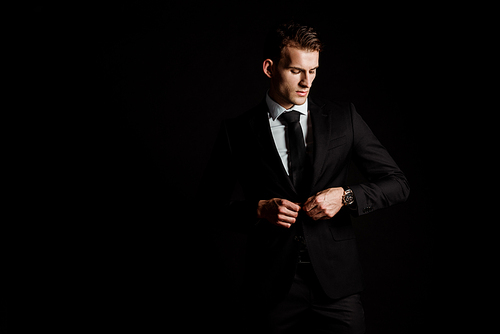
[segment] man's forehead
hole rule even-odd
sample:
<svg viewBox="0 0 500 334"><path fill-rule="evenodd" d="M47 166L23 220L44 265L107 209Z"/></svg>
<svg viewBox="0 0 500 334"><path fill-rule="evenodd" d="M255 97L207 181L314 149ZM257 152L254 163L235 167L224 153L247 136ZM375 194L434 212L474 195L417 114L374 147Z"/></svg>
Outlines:
<svg viewBox="0 0 500 334"><path fill-rule="evenodd" d="M295 47L287 46L283 48L283 55L280 61L285 67L297 65L295 66L305 66L316 67L318 66L319 52L317 51L302 49Z"/></svg>

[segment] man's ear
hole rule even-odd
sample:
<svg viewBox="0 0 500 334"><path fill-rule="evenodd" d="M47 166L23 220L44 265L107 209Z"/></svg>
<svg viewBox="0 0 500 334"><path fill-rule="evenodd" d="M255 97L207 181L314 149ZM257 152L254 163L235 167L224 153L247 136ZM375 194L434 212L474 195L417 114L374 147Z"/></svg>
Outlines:
<svg viewBox="0 0 500 334"><path fill-rule="evenodd" d="M270 59L266 59L263 63L263 69L264 73L267 77L272 78L272 74L273 61Z"/></svg>

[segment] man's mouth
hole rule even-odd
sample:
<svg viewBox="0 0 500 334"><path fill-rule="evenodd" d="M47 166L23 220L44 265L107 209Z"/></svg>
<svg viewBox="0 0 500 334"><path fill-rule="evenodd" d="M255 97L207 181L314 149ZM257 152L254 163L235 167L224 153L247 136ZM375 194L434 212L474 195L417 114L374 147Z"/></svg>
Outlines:
<svg viewBox="0 0 500 334"><path fill-rule="evenodd" d="M307 96L308 92L306 91L296 91L296 92L299 96L303 97Z"/></svg>

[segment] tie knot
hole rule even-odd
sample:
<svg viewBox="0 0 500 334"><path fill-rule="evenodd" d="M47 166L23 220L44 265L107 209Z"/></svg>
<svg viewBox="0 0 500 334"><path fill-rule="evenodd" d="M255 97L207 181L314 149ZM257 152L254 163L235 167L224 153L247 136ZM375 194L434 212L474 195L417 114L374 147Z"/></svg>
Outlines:
<svg viewBox="0 0 500 334"><path fill-rule="evenodd" d="M293 111L287 112L285 112L280 115L279 118L281 120L288 124L299 122L300 117L300 113L292 110Z"/></svg>

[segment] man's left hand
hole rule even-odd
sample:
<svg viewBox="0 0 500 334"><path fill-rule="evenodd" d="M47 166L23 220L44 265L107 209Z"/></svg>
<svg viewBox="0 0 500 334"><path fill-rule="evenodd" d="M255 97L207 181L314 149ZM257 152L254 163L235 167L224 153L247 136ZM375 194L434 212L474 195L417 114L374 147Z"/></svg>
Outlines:
<svg viewBox="0 0 500 334"><path fill-rule="evenodd" d="M316 195L309 198L304 204L303 209L307 214L307 215L315 220L322 220L329 219L336 215L343 206L342 197L344 193L344 189L341 187L334 188L330 188L317 193Z"/></svg>

